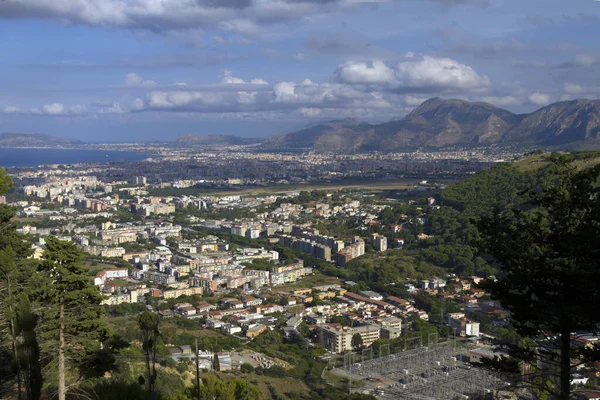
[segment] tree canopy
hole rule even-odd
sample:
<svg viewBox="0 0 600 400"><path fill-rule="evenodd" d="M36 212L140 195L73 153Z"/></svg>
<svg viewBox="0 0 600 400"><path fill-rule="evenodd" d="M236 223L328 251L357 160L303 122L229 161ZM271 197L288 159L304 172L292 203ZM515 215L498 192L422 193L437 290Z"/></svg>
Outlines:
<svg viewBox="0 0 600 400"><path fill-rule="evenodd" d="M486 283L485 288L511 312L515 327L523 335L546 335L546 341L558 336L560 349L560 399L569 399L570 384L571 333L580 330L596 330L600 319L600 296L598 283L600 279L600 166L579 170L572 165L568 157L553 157L550 171L540 184L525 193L519 203L503 211L497 210L490 216L482 219L479 225L482 236L479 246L503 266L499 281Z"/></svg>

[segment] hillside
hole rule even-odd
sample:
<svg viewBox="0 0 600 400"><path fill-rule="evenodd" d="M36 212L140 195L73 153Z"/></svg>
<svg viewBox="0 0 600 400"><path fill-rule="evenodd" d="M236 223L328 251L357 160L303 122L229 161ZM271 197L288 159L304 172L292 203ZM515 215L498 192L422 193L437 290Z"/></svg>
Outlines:
<svg viewBox="0 0 600 400"><path fill-rule="evenodd" d="M439 148L457 145L497 144L506 145L522 145L571 149L600 148L600 101L588 100L578 100L555 103L529 114L519 115L487 103L450 99L433 98L426 101L401 120L375 125L366 124L352 119L322 123L299 131L273 137L266 141L264 145L271 148L305 148L320 152L402 151L417 147L428 147Z"/></svg>
<svg viewBox="0 0 600 400"><path fill-rule="evenodd" d="M449 185L440 195L440 201L442 205L451 206L460 211L466 211L470 214L479 214L492 211L495 207L501 208L514 202L522 191L535 186L545 174L550 164L550 153L536 154L514 163L502 163L488 169L479 172L459 182ZM592 151L571 153L572 163L576 168L581 169L589 168L600 163L600 152Z"/></svg>
<svg viewBox="0 0 600 400"><path fill-rule="evenodd" d="M56 147L80 144L83 142L77 140L64 138L53 137L48 135L42 134L16 133L0 133L0 147L5 148L34 147Z"/></svg>
<svg viewBox="0 0 600 400"><path fill-rule="evenodd" d="M547 146L586 145L597 146L600 142L600 100L576 100L556 103L552 104L523 117L520 123L511 128L502 140L508 142L539 144Z"/></svg>
<svg viewBox="0 0 600 400"><path fill-rule="evenodd" d="M266 148L281 148L292 149L313 147L327 149L341 145L339 138L345 138L353 132L364 132L371 126L358 120L350 118L346 118L341 120L337 120L316 124L292 133L276 135L267 139L263 145Z"/></svg>

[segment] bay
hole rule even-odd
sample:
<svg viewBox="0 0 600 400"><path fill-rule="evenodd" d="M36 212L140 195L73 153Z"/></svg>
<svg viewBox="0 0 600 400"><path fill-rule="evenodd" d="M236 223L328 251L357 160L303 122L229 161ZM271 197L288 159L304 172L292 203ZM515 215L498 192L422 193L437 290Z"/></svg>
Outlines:
<svg viewBox="0 0 600 400"><path fill-rule="evenodd" d="M16 148L0 148L0 167L20 167L35 166L49 164L68 164L87 163L110 162L137 161L154 156L147 154L123 151L89 150L67 149Z"/></svg>

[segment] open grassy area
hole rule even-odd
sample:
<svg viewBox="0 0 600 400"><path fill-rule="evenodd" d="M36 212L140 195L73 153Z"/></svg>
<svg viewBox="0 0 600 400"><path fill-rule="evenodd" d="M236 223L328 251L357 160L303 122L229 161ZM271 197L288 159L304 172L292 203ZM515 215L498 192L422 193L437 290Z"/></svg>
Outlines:
<svg viewBox="0 0 600 400"><path fill-rule="evenodd" d="M303 381L299 379L288 377L279 378L262 375L258 375L254 373L244 374L238 371L236 372L223 372L217 373L217 376L224 381L235 379L243 379L255 385L261 393L261 398L268 399L273 398L269 386L273 387L279 393L284 394L294 392L307 392L309 389Z"/></svg>
<svg viewBox="0 0 600 400"><path fill-rule="evenodd" d="M536 154L519 161L514 164L516 168L522 172L534 171L549 164L550 164L550 153L546 153L542 154ZM592 167L600 163L600 151L588 151L584 152L576 152L572 153L574 159L573 163L579 170ZM562 152L562 154L568 154L568 152Z"/></svg>
<svg viewBox="0 0 600 400"><path fill-rule="evenodd" d="M112 264L97 262L84 261L82 264L85 268L89 269L88 276L94 276L99 272L106 269L111 269L116 268L116 266Z"/></svg>
<svg viewBox="0 0 600 400"><path fill-rule="evenodd" d="M334 373L331 371L324 371L323 377L327 382L332 384L338 387L344 387L348 386L348 378ZM364 387L366 384L359 379L354 378L352 381L352 387L357 388ZM337 369L332 371L339 372L341 370Z"/></svg>
<svg viewBox="0 0 600 400"><path fill-rule="evenodd" d="M526 158L515 163L514 164L517 169L522 172L527 172L536 170L548 164L549 165L548 154L538 154Z"/></svg>
<svg viewBox="0 0 600 400"><path fill-rule="evenodd" d="M195 320L197 323L195 327L182 327L177 325L175 317L172 319L161 319L160 324L160 330L163 331L173 329L175 334L188 333L199 338L204 337L223 337L224 335L214 330L202 328L199 321ZM138 331L137 320L137 315L127 315L125 316L117 316L115 317L111 316L106 318L108 324L110 328L117 332L123 332L131 330Z"/></svg>

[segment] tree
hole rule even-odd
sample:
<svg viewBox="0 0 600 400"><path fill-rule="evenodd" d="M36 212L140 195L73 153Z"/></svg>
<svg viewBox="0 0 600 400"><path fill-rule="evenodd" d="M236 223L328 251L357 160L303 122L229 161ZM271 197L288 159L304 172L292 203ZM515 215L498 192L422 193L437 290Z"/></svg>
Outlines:
<svg viewBox="0 0 600 400"><path fill-rule="evenodd" d="M100 347L101 342L107 337L108 331L102 319L104 309L100 306L103 296L93 285L86 275L86 270L80 265L82 254L75 244L59 240L49 236L46 240L47 247L43 254L43 259L38 268L39 273L45 278L38 289L38 297L47 307L43 316L44 324L43 329L47 338L57 341L56 349L58 353L58 400L64 400L67 392L67 372L71 373L75 369L67 368L67 358L73 362L81 378L85 373L84 368L86 356L91 354Z"/></svg>
<svg viewBox="0 0 600 400"><path fill-rule="evenodd" d="M42 382L36 331L37 319L31 311L29 298L31 294L30 283L35 277L32 264L26 258L31 252L24 236L16 232L16 226L12 219L15 214L15 209L0 203L0 324L7 327L7 331L11 360L7 360L11 371L5 371L5 379L10 390L16 382L17 390L17 398L22 399L24 394L27 399L39 399ZM12 187L12 181L4 169L0 169L0 194Z"/></svg>
<svg viewBox="0 0 600 400"><path fill-rule="evenodd" d="M550 350L550 355L556 355L560 371L559 398L566 400L570 394L570 381L571 359L585 357L571 346L571 333L578 330L596 330L600 319L600 297L598 283L600 276L600 188L597 183L600 176L600 165L579 171L571 164L567 157L552 157L552 167L540 186L527 192L520 204L503 211L497 210L490 216L482 219L478 226L482 235L481 248L495 258L502 266L502 274L497 282L487 282L484 287L511 312L515 328L523 335L534 337L544 336L543 344L549 344L555 341L560 354Z"/></svg>
<svg viewBox="0 0 600 400"><path fill-rule="evenodd" d="M351 339L351 345L354 350L357 351L361 349L363 345L363 341L362 336L358 333L354 333Z"/></svg>
<svg viewBox="0 0 600 400"><path fill-rule="evenodd" d="M142 344L145 357L146 368L148 377L148 387L151 400L156 400L156 383L157 373L156 369L157 351L158 339L160 335L159 328L159 316L156 314L145 310L138 318L138 325L142 333Z"/></svg>
<svg viewBox="0 0 600 400"><path fill-rule="evenodd" d="M243 373L251 373L254 371L254 367L251 364L247 363L242 363L240 367L240 371Z"/></svg>

